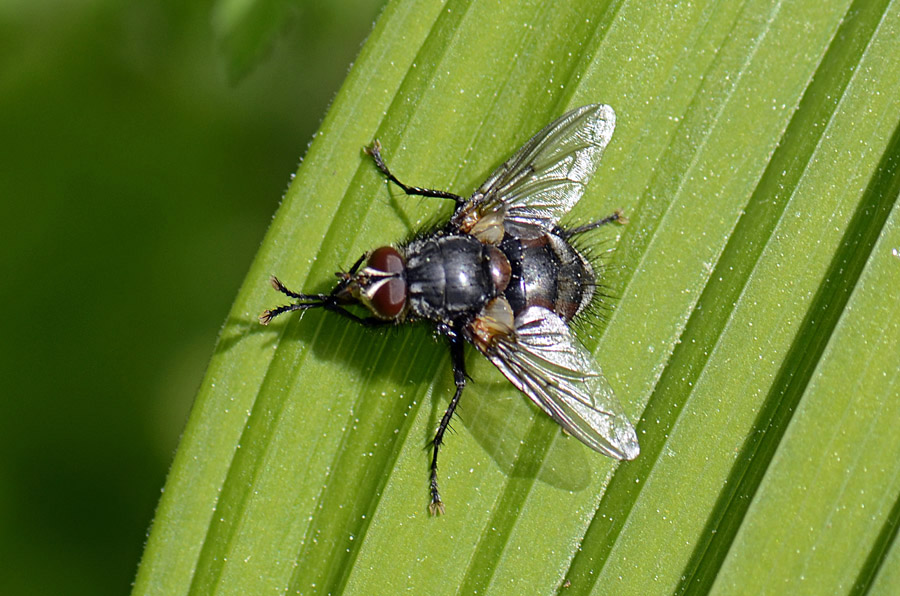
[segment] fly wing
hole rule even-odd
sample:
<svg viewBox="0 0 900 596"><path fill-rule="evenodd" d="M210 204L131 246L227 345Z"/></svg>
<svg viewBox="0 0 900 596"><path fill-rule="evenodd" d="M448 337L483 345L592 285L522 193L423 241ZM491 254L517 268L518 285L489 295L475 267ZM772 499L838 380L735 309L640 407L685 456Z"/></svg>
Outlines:
<svg viewBox="0 0 900 596"><path fill-rule="evenodd" d="M520 238L534 237L553 229L563 215L572 209L582 196L586 185L595 171L602 153L612 136L615 125L615 113L609 105L592 104L570 111L548 125L533 137L507 161L489 176L463 208L459 219L468 217L470 221L501 214L506 231Z"/></svg>
<svg viewBox="0 0 900 596"><path fill-rule="evenodd" d="M596 451L620 460L633 460L640 452L635 430L623 411L610 386L590 355L577 341L564 321L556 314L542 307L532 306L523 311L515 320L515 332L501 339L486 355L511 383L525 394L570 433Z"/></svg>

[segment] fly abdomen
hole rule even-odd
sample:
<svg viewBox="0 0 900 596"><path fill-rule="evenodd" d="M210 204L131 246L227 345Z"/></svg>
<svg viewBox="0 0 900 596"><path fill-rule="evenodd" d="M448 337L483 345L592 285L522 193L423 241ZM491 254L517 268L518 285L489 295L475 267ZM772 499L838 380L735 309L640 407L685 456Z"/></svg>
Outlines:
<svg viewBox="0 0 900 596"><path fill-rule="evenodd" d="M563 238L551 232L534 239L522 239L507 235L500 244L500 249L508 258L511 270L511 279L504 293L516 315L531 306L540 306L557 313L567 321L575 317L591 301L595 280L593 271L588 262Z"/></svg>
<svg viewBox="0 0 900 596"><path fill-rule="evenodd" d="M472 236L465 234L428 237L413 241L405 249L407 264L406 272L409 306L415 316L448 323L463 317L474 317L490 299L494 298L505 288L509 278L509 264L501 251L494 247L482 243Z"/></svg>

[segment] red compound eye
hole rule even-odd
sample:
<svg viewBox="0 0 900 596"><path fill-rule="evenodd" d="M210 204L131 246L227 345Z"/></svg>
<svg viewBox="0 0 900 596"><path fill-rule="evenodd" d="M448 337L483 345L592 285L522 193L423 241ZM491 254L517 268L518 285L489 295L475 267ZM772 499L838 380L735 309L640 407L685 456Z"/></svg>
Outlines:
<svg viewBox="0 0 900 596"><path fill-rule="evenodd" d="M390 278L380 284L374 293L371 298L371 306L379 316L388 319L397 317L402 311L406 303L407 291L406 284L404 280L400 278Z"/></svg>
<svg viewBox="0 0 900 596"><path fill-rule="evenodd" d="M407 292L406 282L402 275L405 269L405 263L399 252L393 247L387 246L376 249L369 258L367 264L370 269L388 274L398 275L385 280L373 280L377 288L371 296L371 306L377 315L383 318L390 319L397 317L403 310L406 304Z"/></svg>
<svg viewBox="0 0 900 596"><path fill-rule="evenodd" d="M385 246L377 249L371 254L368 260L368 267L389 274L398 274L403 272L405 268L405 263L402 256L395 248L389 246Z"/></svg>

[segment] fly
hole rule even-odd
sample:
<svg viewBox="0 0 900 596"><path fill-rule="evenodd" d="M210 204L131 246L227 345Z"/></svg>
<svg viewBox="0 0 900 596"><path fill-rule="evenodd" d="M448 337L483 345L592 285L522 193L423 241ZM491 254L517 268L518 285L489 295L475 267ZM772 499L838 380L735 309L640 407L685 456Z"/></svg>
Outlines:
<svg viewBox="0 0 900 596"><path fill-rule="evenodd" d="M449 192L409 186L397 179L384 162L377 139L367 150L382 174L408 194L455 201L454 214L444 226L405 245L380 247L361 256L347 272L337 272L339 282L329 294L305 294L292 291L272 276L273 288L297 302L264 311L258 320L264 325L283 313L322 307L370 328L424 320L448 339L456 389L433 438L430 474L431 515L445 512L438 488L437 457L446 431L466 385L463 344L470 343L500 370L507 379L571 434L596 451L619 460L632 460L640 453L636 432L595 361L573 334L568 324L586 309L595 295L596 275L588 259L571 244L572 237L623 218L618 211L601 220L573 228L560 227L559 221L580 199L615 129L615 115L611 106L595 104L571 110L536 134L467 198ZM355 304L368 310L364 317L346 308Z"/></svg>

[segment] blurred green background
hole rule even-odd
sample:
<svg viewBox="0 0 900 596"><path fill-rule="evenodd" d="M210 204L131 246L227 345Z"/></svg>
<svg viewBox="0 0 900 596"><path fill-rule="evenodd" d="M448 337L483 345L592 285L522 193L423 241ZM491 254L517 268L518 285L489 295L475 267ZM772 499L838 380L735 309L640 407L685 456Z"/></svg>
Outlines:
<svg viewBox="0 0 900 596"><path fill-rule="evenodd" d="M121 594L129 591L165 476L219 328L291 175L381 6L381 1L268 3L284 15L281 29L256 36L275 40L238 57L214 34L212 2L6 0L0 6L0 306L0 373L3 410L0 425L0 594Z"/></svg>

